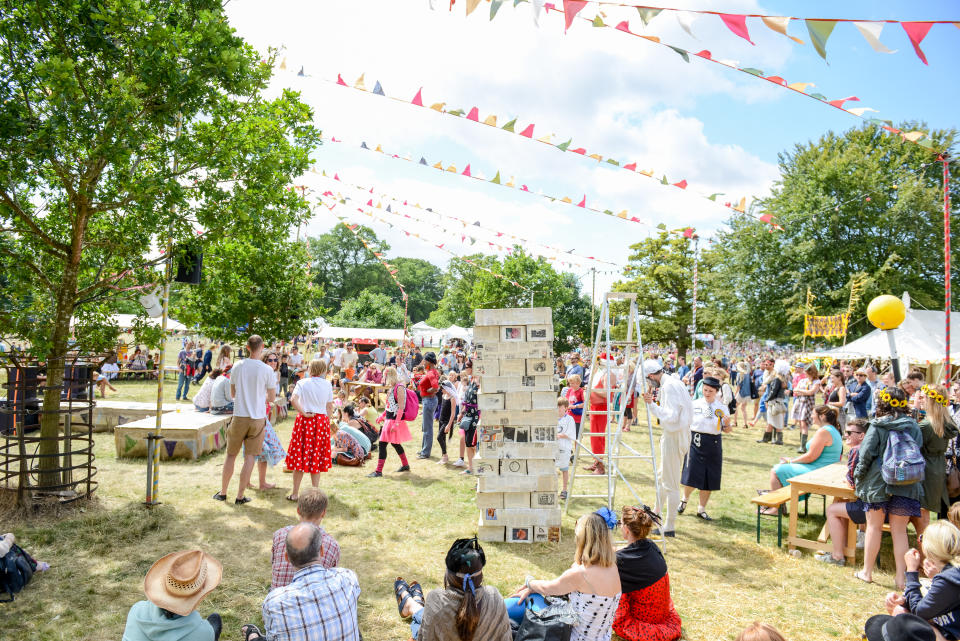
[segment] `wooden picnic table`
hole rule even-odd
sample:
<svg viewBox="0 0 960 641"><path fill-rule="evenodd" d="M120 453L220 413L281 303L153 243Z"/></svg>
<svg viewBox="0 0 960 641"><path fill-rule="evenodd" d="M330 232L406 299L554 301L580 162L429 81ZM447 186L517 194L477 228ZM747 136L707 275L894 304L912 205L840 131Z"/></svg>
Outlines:
<svg viewBox="0 0 960 641"><path fill-rule="evenodd" d="M810 493L833 497L833 503L857 499L854 490L846 483L847 466L843 463L837 463L788 479L791 491L788 538L788 549L792 550L798 547L828 552L829 548L825 545L829 537L829 529L826 522L816 540L803 539L797 535L800 496ZM844 555L849 564L854 563L856 554L856 535L857 525L849 519Z"/></svg>
<svg viewBox="0 0 960 641"><path fill-rule="evenodd" d="M362 387L368 387L373 389L373 403L375 408L380 409L384 409L384 405L381 401L381 394L387 389L387 385L380 383L375 383L360 381L345 381L342 383L344 387L349 401L351 392L351 388Z"/></svg>

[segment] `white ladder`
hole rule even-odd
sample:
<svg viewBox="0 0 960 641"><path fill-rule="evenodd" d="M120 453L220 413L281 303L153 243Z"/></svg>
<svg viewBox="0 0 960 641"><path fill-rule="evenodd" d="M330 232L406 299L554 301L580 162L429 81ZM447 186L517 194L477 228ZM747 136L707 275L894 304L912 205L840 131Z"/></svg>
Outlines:
<svg viewBox="0 0 960 641"><path fill-rule="evenodd" d="M624 409L639 380L645 382L646 376L643 367L643 349L635 293L607 292L604 296L593 345L589 373L592 380L599 365L603 373L602 386L592 390L590 380L583 380L584 402L580 433L574 448L573 470L570 476L569 493L564 505L565 513L569 513L571 502L576 499L586 499L591 502L596 499L605 499L604 505L615 512L619 509L614 504L617 485L622 480L636 501L635 505L642 505L643 501L637 490L627 479L621 469L621 462L629 460L650 461L652 473L655 512L661 514L659 478L651 417L645 403L650 454L642 454L623 441ZM625 340L614 340L611 334L610 301L629 301L629 313ZM604 465L605 473L601 475L583 472L579 467L582 453L586 460L598 461ZM606 490L603 494L597 489L576 494L574 488L588 479L594 481L605 481ZM603 416L607 418L605 432L591 433L590 428L590 416ZM606 445L604 454L595 456L590 447L590 438L603 438ZM593 393L600 393L606 397L605 409L593 408L590 399ZM622 348L623 364L622 369L613 362L613 347ZM648 537L662 546L665 541L662 534ZM629 367L634 361L637 367L631 376ZM609 356L600 363L599 356L602 352ZM642 398L638 398L634 410L642 403Z"/></svg>

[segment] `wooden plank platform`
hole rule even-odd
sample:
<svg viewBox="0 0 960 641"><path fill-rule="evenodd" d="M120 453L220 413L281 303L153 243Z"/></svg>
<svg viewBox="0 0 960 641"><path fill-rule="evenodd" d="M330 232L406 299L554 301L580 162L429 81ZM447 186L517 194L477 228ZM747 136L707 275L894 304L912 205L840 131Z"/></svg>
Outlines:
<svg viewBox="0 0 960 641"><path fill-rule="evenodd" d="M163 414L162 439L159 443L162 459L181 458L194 460L207 453L218 451L226 446L226 428L233 415L214 415L191 411L171 412ZM116 449L118 458L130 458L147 457L147 442L146 437L155 431L155 418L151 416L129 423L117 426L114 432Z"/></svg>
<svg viewBox="0 0 960 641"><path fill-rule="evenodd" d="M93 414L93 432L106 432L113 431L118 425L157 415L156 414L156 402L144 402L109 400L97 399ZM164 403L163 412L173 412L179 409L183 412L196 412L192 403Z"/></svg>

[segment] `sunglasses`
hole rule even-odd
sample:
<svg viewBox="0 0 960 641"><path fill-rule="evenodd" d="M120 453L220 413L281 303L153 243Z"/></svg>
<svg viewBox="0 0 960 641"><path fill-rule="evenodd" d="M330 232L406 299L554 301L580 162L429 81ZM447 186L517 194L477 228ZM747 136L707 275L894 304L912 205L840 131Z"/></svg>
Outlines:
<svg viewBox="0 0 960 641"><path fill-rule="evenodd" d="M274 358L269 358L268 357L267 362L277 362L278 359Z"/></svg>
<svg viewBox="0 0 960 641"><path fill-rule="evenodd" d="M864 432L853 430L846 430L845 433L847 436L855 434L863 434Z"/></svg>

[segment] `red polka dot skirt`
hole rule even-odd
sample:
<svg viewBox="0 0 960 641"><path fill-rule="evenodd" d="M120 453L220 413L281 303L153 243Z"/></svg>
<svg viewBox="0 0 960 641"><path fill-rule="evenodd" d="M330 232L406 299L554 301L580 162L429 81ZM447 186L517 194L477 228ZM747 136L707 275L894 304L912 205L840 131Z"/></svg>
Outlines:
<svg viewBox="0 0 960 641"><path fill-rule="evenodd" d="M325 415L316 415L310 418L305 418L302 414L298 414L295 420L293 431L285 462L287 469L313 474L328 471L331 467L331 443L329 423L329 418Z"/></svg>

